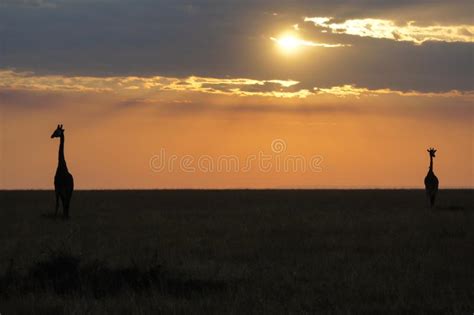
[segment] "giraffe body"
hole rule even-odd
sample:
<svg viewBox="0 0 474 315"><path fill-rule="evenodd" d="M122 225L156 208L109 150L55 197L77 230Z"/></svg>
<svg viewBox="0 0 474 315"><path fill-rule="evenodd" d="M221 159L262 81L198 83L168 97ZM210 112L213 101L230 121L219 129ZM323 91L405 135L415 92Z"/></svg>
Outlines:
<svg viewBox="0 0 474 315"><path fill-rule="evenodd" d="M71 199L74 186L73 176L66 170L65 172L58 169L55 176L54 181L56 197L56 216L59 208L59 200L60 198L63 208L63 215L65 218L69 217L69 211L70 199Z"/></svg>
<svg viewBox="0 0 474 315"><path fill-rule="evenodd" d="M60 143L58 155L58 165L55 176L54 181L55 190L56 196L56 205L55 214L57 215L59 208L59 201L60 199L63 207L63 217L68 219L69 215L69 211L70 201L74 187L74 183L73 176L69 173L64 156L64 129L62 129L62 125L58 125L58 126L54 133L52 134L51 138L60 137Z"/></svg>
<svg viewBox="0 0 474 315"><path fill-rule="evenodd" d="M435 156L436 150L432 148L426 151L428 151L430 155L430 163L429 170L426 176L424 181L425 185L425 188L430 205L432 207L434 206L439 185L439 181L435 174L434 175L433 166L433 159Z"/></svg>

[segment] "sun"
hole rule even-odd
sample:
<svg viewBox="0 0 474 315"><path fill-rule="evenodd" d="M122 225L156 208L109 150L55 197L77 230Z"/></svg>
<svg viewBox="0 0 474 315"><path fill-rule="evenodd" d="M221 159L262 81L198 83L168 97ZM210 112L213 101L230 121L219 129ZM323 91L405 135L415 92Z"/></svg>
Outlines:
<svg viewBox="0 0 474 315"><path fill-rule="evenodd" d="M299 45L298 40L298 39L292 36L286 36L279 39L278 42L279 45L284 51L289 52L295 51Z"/></svg>
<svg viewBox="0 0 474 315"><path fill-rule="evenodd" d="M302 40L297 37L293 35L289 34L285 34L278 38L272 38L276 43L282 52L287 53L285 54L295 53L302 46L301 44Z"/></svg>

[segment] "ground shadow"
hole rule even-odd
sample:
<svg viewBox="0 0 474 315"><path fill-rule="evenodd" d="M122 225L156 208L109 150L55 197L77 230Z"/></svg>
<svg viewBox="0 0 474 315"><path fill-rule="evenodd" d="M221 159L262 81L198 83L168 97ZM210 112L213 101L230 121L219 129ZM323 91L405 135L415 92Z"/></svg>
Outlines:
<svg viewBox="0 0 474 315"><path fill-rule="evenodd" d="M106 263L98 261L87 263L82 263L80 258L63 251L52 252L47 260L35 263L26 273L21 274L16 270L12 259L5 272L0 278L0 296L16 296L34 292L54 292L59 295L73 294L83 296L91 296L98 298L117 295L121 292L144 292L149 291L158 292L163 295L170 295L182 298L188 298L196 294L209 294L223 292L235 283L225 281L194 279L182 274L166 271L160 264L152 264L144 269L134 266L115 269L109 267Z"/></svg>

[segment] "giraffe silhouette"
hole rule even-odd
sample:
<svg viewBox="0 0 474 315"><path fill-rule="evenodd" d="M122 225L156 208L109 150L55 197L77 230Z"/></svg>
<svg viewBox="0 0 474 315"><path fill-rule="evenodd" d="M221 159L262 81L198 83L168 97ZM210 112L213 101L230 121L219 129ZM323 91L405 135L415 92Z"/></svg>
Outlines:
<svg viewBox="0 0 474 315"><path fill-rule="evenodd" d="M430 203L430 206L433 207L435 203L436 193L437 195L439 183L438 179L434 173L433 170L433 159L435 156L436 150L433 148L431 148L427 150L429 152L430 158L430 163L429 170L424 180L426 192Z"/></svg>
<svg viewBox="0 0 474 315"><path fill-rule="evenodd" d="M51 136L51 138L55 138L59 137L60 141L58 157L58 164L54 180L55 191L56 197L56 205L55 214L57 217L59 206L59 200L60 198L63 208L63 217L68 219L69 215L69 207L74 185L73 176L69 172L66 163L64 155L64 132L63 125L58 125L56 129Z"/></svg>

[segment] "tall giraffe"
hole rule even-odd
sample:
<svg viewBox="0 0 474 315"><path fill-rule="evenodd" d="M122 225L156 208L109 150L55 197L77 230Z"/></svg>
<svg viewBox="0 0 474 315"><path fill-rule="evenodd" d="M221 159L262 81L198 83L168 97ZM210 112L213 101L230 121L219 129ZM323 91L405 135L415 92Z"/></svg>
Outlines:
<svg viewBox="0 0 474 315"><path fill-rule="evenodd" d="M431 148L427 150L429 152L430 158L430 163L429 170L424 180L426 192L429 199L430 205L432 207L434 206L435 202L436 195L438 191L439 182L433 171L433 159L435 156L436 150L433 148Z"/></svg>
<svg viewBox="0 0 474 315"><path fill-rule="evenodd" d="M63 217L68 219L69 215L69 207L74 185L73 176L69 172L66 163L64 155L64 132L63 125L58 125L56 129L51 136L51 138L59 137L60 141L58 157L58 164L54 180L55 189L56 197L56 207L55 214L57 217L59 206L59 199L60 197L63 207Z"/></svg>

